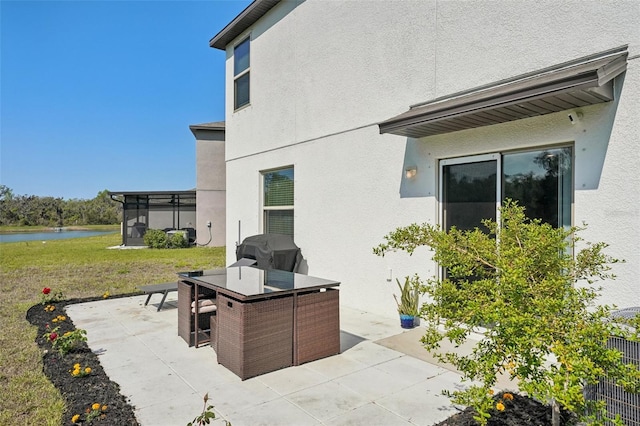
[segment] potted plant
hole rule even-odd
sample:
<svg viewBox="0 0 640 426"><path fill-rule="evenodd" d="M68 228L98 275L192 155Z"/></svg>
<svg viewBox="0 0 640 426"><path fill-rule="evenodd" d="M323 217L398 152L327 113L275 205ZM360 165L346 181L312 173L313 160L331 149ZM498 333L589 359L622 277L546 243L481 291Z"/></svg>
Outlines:
<svg viewBox="0 0 640 426"><path fill-rule="evenodd" d="M400 300L395 293L394 298L397 304L402 328L413 328L417 323L419 311L419 287L417 278L412 279L408 276L407 276L403 285L397 278L396 280L398 287L400 290Z"/></svg>

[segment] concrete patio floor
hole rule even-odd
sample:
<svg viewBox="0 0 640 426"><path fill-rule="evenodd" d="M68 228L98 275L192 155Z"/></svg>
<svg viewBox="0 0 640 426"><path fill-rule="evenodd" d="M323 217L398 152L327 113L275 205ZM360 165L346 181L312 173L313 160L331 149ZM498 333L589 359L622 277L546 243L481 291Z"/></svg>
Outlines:
<svg viewBox="0 0 640 426"><path fill-rule="evenodd" d="M153 297L149 306L144 306L145 296L110 299L67 306L67 312L77 328L86 329L89 346L98 356L107 375L120 386L121 392L135 408L136 419L144 426L185 425L202 411L204 393L208 394L217 416L236 425L434 425L458 411L440 391L463 387L460 374L375 343L379 339L402 333L398 320L382 318L373 314L343 307L340 311L341 354L324 359L280 370L243 381L217 362L215 353L208 345L197 348L189 347L177 334L177 296L173 293L168 296L162 311L157 312ZM213 424L223 424L218 418Z"/></svg>

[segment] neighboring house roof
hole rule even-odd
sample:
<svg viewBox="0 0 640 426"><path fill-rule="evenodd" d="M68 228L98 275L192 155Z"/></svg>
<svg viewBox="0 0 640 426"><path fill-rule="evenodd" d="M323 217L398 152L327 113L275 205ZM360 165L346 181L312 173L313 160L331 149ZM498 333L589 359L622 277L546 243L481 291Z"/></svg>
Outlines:
<svg viewBox="0 0 640 426"><path fill-rule="evenodd" d="M234 39L250 27L276 5L281 0L255 0L246 8L231 22L209 41L210 47L216 48L221 50L225 50L227 45Z"/></svg>
<svg viewBox="0 0 640 426"><path fill-rule="evenodd" d="M213 122L205 123L190 125L189 127L192 131L197 130L225 130L225 123L224 121L221 121L217 122Z"/></svg>
<svg viewBox="0 0 640 426"><path fill-rule="evenodd" d="M190 190L168 191L108 191L109 196L117 196L138 195L186 195L188 196L195 195L196 189Z"/></svg>
<svg viewBox="0 0 640 426"><path fill-rule="evenodd" d="M577 108L613 100L613 79L627 69L627 45L619 47L533 72L454 94L410 107L409 111L379 123L380 133L387 133L416 138L424 137L495 124Z"/></svg>
<svg viewBox="0 0 640 426"><path fill-rule="evenodd" d="M220 121L218 122L213 122L198 124L190 125L189 127L192 133L196 139L207 140L211 138L214 140L219 140L224 141L225 133L225 121Z"/></svg>

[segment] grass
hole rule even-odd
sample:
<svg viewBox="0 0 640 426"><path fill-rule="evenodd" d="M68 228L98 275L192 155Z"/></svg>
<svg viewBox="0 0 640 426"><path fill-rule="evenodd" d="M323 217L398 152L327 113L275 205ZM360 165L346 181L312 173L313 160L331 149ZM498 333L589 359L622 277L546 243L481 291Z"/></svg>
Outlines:
<svg viewBox="0 0 640 426"><path fill-rule="evenodd" d="M122 237L115 233L100 236L74 239L31 242L0 243L0 316L4 321L0 341L0 395L3 395L0 413L0 424L24 424L61 425L64 408L63 398L42 372L42 356L35 342L36 328L28 323L25 318L26 311L35 304L40 303L43 287L50 287L53 292L62 292L66 299L102 296L106 291L113 295L137 292L137 287L146 284L176 280L176 272L187 270L209 269L225 265L225 248L209 248L195 247L186 249L162 250L108 250L107 247L119 245Z"/></svg>

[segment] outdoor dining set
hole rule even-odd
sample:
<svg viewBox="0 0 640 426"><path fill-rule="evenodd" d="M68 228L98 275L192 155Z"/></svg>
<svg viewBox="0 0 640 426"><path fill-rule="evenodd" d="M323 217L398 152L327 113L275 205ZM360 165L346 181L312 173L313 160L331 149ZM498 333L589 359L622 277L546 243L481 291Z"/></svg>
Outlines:
<svg viewBox="0 0 640 426"><path fill-rule="evenodd" d="M339 282L298 273L301 259L300 250L289 236L274 234L266 234L247 238L237 249L237 262L225 268L209 270L183 272L178 274L178 333L189 346L197 347L207 344L216 352L218 362L244 380L265 373L334 355L340 353Z"/></svg>

